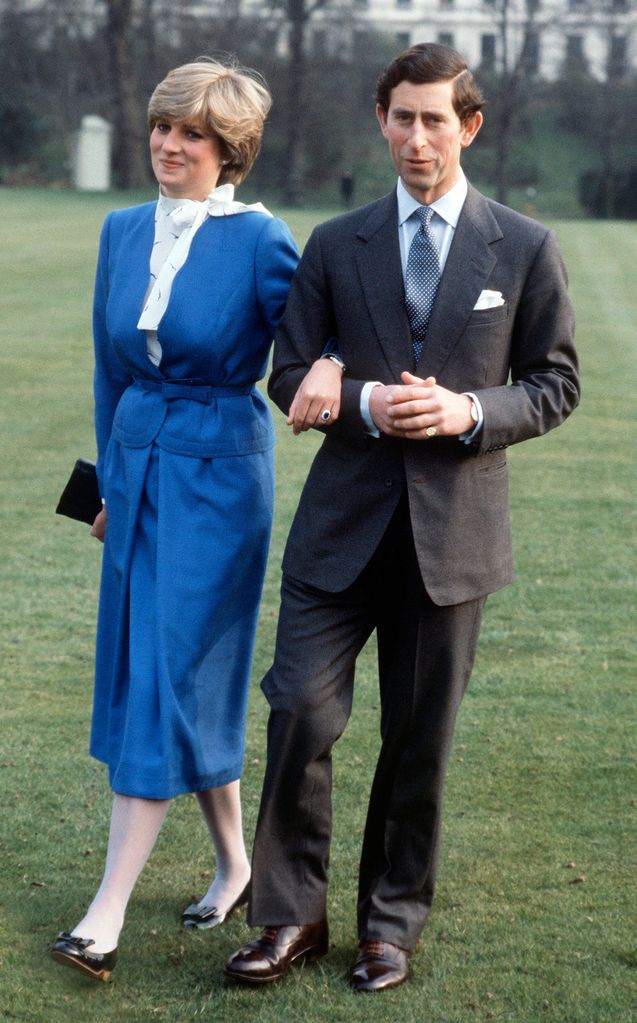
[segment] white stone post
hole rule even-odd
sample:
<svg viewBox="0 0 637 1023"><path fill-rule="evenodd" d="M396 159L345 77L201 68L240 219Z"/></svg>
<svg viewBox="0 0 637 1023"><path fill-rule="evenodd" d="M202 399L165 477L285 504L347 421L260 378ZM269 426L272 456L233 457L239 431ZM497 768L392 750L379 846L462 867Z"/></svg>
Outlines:
<svg viewBox="0 0 637 1023"><path fill-rule="evenodd" d="M80 129L77 134L77 141L74 165L74 186L81 191L108 191L111 186L111 146L112 126L99 115L87 115L82 118Z"/></svg>

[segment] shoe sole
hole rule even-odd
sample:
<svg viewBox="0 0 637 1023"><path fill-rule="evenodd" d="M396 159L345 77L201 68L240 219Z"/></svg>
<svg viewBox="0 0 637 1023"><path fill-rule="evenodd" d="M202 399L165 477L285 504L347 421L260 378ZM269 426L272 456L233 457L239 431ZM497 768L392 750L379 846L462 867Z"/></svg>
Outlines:
<svg viewBox="0 0 637 1023"><path fill-rule="evenodd" d="M349 979L349 984L351 988L355 993L368 994L380 993L386 990L390 990L399 986L405 983L410 979L410 974L398 980L391 981L377 986L373 986L373 982L367 985L357 985L354 977Z"/></svg>
<svg viewBox="0 0 637 1023"><path fill-rule="evenodd" d="M88 976L95 980L99 980L105 982L109 980L112 970L103 968L98 970L93 969L89 966L73 956L70 956L58 951L52 951L51 956L57 963L80 971L86 976Z"/></svg>

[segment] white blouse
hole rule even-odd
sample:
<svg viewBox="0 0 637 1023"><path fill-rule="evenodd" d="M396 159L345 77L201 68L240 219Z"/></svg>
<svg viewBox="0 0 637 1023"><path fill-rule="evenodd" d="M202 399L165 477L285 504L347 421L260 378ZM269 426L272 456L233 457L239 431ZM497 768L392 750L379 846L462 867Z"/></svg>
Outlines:
<svg viewBox="0 0 637 1023"><path fill-rule="evenodd" d="M248 205L234 201L234 185L225 184L215 188L203 201L169 198L160 192L155 214L155 234L150 259L150 278L137 328L146 331L148 358L158 367L163 353L157 335L157 329L167 307L174 279L178 271L186 261L194 235L208 216L227 216L252 211L260 211L270 216L269 211L260 203Z"/></svg>

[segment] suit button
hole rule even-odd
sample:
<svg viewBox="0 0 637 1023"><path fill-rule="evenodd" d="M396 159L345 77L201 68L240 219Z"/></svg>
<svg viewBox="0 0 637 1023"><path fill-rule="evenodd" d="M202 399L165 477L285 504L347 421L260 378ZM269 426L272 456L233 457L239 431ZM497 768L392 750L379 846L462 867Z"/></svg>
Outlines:
<svg viewBox="0 0 637 1023"><path fill-rule="evenodd" d="M385 487L389 488L393 486L393 482L394 482L392 478L386 478L384 482Z"/></svg>

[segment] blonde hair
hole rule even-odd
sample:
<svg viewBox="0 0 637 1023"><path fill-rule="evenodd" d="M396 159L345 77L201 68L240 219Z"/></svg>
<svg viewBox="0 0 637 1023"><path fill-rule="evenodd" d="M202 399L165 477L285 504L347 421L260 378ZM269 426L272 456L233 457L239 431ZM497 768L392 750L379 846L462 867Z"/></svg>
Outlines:
<svg viewBox="0 0 637 1023"><path fill-rule="evenodd" d="M240 184L249 172L259 152L265 120L271 106L271 96L261 76L253 70L241 67L233 61L225 64L212 58L200 57L194 62L182 65L170 71L154 90L148 105L148 120L151 131L160 120L195 122L207 132L216 136L222 144L222 154L224 161L218 183Z"/></svg>

